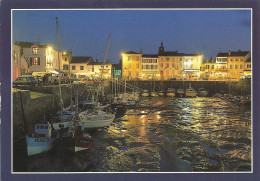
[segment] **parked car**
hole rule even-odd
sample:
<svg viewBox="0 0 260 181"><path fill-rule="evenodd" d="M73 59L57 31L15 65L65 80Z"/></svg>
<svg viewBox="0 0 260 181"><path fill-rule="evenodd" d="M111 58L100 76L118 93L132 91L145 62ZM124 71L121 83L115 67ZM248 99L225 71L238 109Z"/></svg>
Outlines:
<svg viewBox="0 0 260 181"><path fill-rule="evenodd" d="M13 87L22 86L34 87L36 84L37 83L35 79L32 75L23 75L17 78L17 79L13 81Z"/></svg>
<svg viewBox="0 0 260 181"><path fill-rule="evenodd" d="M33 76L36 81L36 84L41 85L42 85L43 81L43 77L41 76Z"/></svg>

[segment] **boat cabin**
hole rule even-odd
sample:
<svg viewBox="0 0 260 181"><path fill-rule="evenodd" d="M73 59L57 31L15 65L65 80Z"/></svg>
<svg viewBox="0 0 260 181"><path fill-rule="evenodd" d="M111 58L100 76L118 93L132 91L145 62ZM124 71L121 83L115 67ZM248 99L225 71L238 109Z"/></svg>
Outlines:
<svg viewBox="0 0 260 181"><path fill-rule="evenodd" d="M43 123L38 123L40 124L35 124L35 129L34 133L38 136L46 137L50 138L51 136L52 129L51 124Z"/></svg>

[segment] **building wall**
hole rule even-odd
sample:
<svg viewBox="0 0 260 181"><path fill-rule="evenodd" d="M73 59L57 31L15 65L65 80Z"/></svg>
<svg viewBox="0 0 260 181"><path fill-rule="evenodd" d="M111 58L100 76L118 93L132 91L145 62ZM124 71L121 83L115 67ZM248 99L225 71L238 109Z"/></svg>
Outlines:
<svg viewBox="0 0 260 181"><path fill-rule="evenodd" d="M20 50L20 46L14 45L13 44L12 53L12 80L14 80L20 76L21 74L21 59Z"/></svg>
<svg viewBox="0 0 260 181"><path fill-rule="evenodd" d="M70 72L70 62L72 58L72 52L63 52L62 55L61 66L61 70L62 68L63 72L69 76Z"/></svg>
<svg viewBox="0 0 260 181"><path fill-rule="evenodd" d="M123 54L122 57L122 78L131 79L135 79L140 77L142 73L142 62L141 64L142 58L142 54Z"/></svg>
<svg viewBox="0 0 260 181"><path fill-rule="evenodd" d="M87 63L71 63L70 66L70 72L76 75L78 79L80 76L83 76L87 74L87 70L88 66ZM81 71L81 67L82 65L83 69ZM75 70L72 69L75 67Z"/></svg>
<svg viewBox="0 0 260 181"><path fill-rule="evenodd" d="M246 57L228 57L228 62L227 67L228 73L228 77L232 79L236 79L239 80L242 75L243 77L244 71L244 69Z"/></svg>
<svg viewBox="0 0 260 181"><path fill-rule="evenodd" d="M143 74L139 75L141 79L158 79L160 78L158 62L158 58L152 57L142 57L142 71L141 71L142 73Z"/></svg>
<svg viewBox="0 0 260 181"><path fill-rule="evenodd" d="M23 48L23 53L26 60L27 58L28 63L30 63L30 58L39 58L40 60L40 64L38 65L33 65L29 67L29 71L30 73L33 72L45 72L46 58L46 48L39 48L39 46L37 45L33 45L29 48ZM37 53L38 54L33 54L33 48L38 48Z"/></svg>

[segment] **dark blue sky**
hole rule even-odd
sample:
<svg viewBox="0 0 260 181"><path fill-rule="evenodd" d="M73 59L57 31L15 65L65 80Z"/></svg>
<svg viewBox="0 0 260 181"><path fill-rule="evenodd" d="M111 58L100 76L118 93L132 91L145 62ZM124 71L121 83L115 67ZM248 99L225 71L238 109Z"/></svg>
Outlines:
<svg viewBox="0 0 260 181"><path fill-rule="evenodd" d="M97 58L102 62L104 58L109 33L111 34L111 38L108 56L109 61L115 63L119 62L121 51L139 51L141 47L144 54L156 54L160 45L161 39L164 43L165 51L173 51L177 50L184 53L204 53L205 59L211 57L215 58L218 52L236 51L240 50L251 50L251 10L65 10L15 10L13 13L13 41L39 41L43 44L47 44L56 47L56 22L55 18L59 17L60 33L60 50L72 49L74 56L91 56L95 59Z"/></svg>

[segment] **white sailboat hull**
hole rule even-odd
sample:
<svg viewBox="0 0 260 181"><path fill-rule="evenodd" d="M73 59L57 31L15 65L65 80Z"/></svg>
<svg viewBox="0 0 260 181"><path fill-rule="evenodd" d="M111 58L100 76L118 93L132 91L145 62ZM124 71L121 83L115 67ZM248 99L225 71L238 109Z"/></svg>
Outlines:
<svg viewBox="0 0 260 181"><path fill-rule="evenodd" d="M141 96L144 97L148 97L149 95L149 93L142 93Z"/></svg>
<svg viewBox="0 0 260 181"><path fill-rule="evenodd" d="M174 97L175 95L175 93L173 92L168 92L167 91L166 96L170 97Z"/></svg>
<svg viewBox="0 0 260 181"><path fill-rule="evenodd" d="M70 128L71 126L71 120L68 121L60 122L53 123L53 128L56 130L58 130L62 128Z"/></svg>
<svg viewBox="0 0 260 181"><path fill-rule="evenodd" d="M109 118L111 119L99 120L90 120L82 121L84 129L94 129L106 127L108 126L113 122L114 118Z"/></svg>
<svg viewBox="0 0 260 181"><path fill-rule="evenodd" d="M151 95L153 97L157 97L158 95L158 93L156 92L152 92Z"/></svg>
<svg viewBox="0 0 260 181"><path fill-rule="evenodd" d="M187 92L185 93L186 97L196 97L197 95L197 93L195 92Z"/></svg>

